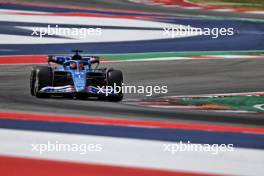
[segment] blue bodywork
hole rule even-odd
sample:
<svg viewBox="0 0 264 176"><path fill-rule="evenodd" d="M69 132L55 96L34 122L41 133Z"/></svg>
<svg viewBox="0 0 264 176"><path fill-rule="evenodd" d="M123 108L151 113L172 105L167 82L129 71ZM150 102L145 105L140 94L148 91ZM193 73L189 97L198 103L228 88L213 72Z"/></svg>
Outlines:
<svg viewBox="0 0 264 176"><path fill-rule="evenodd" d="M92 70L90 61L87 59L83 60L77 60L79 61L71 60L65 61L62 66L58 67L56 70L56 71L60 71L69 72L72 76L73 81L74 83L74 87L76 92L84 92L86 89L86 82L87 78L86 77L88 72L91 72ZM70 68L70 64L76 64L76 69L74 69ZM83 69L80 69L80 64L84 64L85 65Z"/></svg>
<svg viewBox="0 0 264 176"><path fill-rule="evenodd" d="M106 89L104 87L104 89L92 86L89 86L89 83L87 83L87 73L96 71L98 69L96 68L92 68L92 65L97 58L89 57L83 57L82 59L78 60L72 60L72 58L68 56L54 56L51 58L49 58L49 62L53 62L59 65L58 66L54 68L54 71L67 72L65 73L71 74L71 76L73 80L74 86L70 85L61 86L57 87L52 87L50 86L42 88L39 92L46 93L85 93L98 94L98 92L103 93L105 93ZM72 65L76 65L73 69Z"/></svg>

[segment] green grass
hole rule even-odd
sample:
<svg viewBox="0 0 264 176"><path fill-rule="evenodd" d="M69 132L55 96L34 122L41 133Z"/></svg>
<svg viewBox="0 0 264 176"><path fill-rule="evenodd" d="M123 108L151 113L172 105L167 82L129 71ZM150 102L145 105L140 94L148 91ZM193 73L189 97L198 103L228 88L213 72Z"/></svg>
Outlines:
<svg viewBox="0 0 264 176"><path fill-rule="evenodd" d="M238 8L248 8L260 10L264 10L264 0L191 0L189 1L196 2L206 5L211 5L227 7Z"/></svg>
<svg viewBox="0 0 264 176"><path fill-rule="evenodd" d="M100 54L98 55L102 58L106 58L116 60L130 60L154 58L171 57L189 57L193 56L212 55L236 55L243 55L260 54L264 54L264 50L255 50L249 51L251 50L247 51L208 51L180 52L159 52L141 53L137 53L119 54Z"/></svg>
<svg viewBox="0 0 264 176"><path fill-rule="evenodd" d="M191 105L200 106L210 104L216 105L223 106L227 107L228 109L237 110L243 110L255 112L263 112L263 111L254 107L254 105L263 104L264 104L264 96L230 96L228 97L224 97L204 98L189 99L173 100L169 102L172 104L176 104Z"/></svg>

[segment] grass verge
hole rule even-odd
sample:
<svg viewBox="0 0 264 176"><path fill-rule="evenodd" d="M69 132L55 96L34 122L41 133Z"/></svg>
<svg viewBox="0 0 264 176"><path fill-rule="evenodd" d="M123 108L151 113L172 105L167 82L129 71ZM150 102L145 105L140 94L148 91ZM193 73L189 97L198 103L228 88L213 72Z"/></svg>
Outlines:
<svg viewBox="0 0 264 176"><path fill-rule="evenodd" d="M230 8L246 8L260 10L264 10L264 0L189 0L189 1L202 4L204 5L215 6L220 6Z"/></svg>

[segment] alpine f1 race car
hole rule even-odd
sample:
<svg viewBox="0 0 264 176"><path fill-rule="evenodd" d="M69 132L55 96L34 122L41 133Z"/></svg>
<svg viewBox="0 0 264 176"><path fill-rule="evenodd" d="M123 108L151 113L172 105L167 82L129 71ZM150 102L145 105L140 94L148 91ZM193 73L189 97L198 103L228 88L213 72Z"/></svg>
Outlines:
<svg viewBox="0 0 264 176"><path fill-rule="evenodd" d="M52 96L56 97L59 96L70 98L80 98L97 97L100 99L105 99L111 101L121 101L123 97L122 89L121 89L123 82L123 75L120 70L116 70L112 68L109 69L105 68L98 68L100 63L99 57L95 56L82 56L78 54L83 51L81 50L72 50L76 53L72 56L48 56L48 66L37 66L32 69L30 80L30 89L31 95L40 98L48 98ZM116 90L116 87L119 87L119 90Z"/></svg>

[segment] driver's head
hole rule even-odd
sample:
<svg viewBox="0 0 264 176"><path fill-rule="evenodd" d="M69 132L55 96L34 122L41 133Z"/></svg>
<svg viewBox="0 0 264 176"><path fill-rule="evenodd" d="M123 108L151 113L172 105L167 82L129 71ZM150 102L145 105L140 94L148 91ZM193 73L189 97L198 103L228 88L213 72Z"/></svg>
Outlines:
<svg viewBox="0 0 264 176"><path fill-rule="evenodd" d="M70 63L70 68L73 69L77 69L77 63L73 62Z"/></svg>
<svg viewBox="0 0 264 176"><path fill-rule="evenodd" d="M84 63L79 63L79 67L80 69L84 69Z"/></svg>

